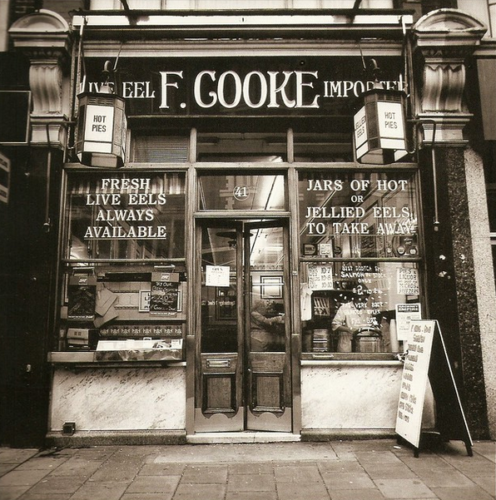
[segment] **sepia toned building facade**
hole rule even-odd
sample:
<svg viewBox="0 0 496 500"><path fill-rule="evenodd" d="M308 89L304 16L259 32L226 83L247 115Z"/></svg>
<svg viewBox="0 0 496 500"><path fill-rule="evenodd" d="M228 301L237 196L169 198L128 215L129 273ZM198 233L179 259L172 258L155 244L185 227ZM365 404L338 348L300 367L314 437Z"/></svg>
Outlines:
<svg viewBox="0 0 496 500"><path fill-rule="evenodd" d="M376 1L307 1L239 2L236 10L224 10L217 1L93 1L11 2L1 62L2 123L1 127L3 259L2 444L195 443L314 440L394 436L403 371L415 355L407 352L411 319L431 319L439 326L471 435L478 439L494 438L496 430L494 349L496 341L495 292L495 137L493 80L496 63L492 2ZM447 382L434 355L425 402L406 404L402 410L421 415L423 429L451 437L452 400L436 389Z"/></svg>

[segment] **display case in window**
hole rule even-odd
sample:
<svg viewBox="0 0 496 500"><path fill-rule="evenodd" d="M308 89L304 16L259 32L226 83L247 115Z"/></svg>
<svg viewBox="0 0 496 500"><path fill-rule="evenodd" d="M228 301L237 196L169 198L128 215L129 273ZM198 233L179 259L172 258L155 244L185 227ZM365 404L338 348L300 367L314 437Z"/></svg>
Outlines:
<svg viewBox="0 0 496 500"><path fill-rule="evenodd" d="M102 264L89 267L68 268L66 279L66 299L62 305L61 324L59 331L59 349L65 351L96 351L95 359L104 361L129 360L184 360L184 347L186 316L184 310L184 304L186 300L186 275L184 266L175 266L173 271L157 271L151 266L131 266Z"/></svg>
<svg viewBox="0 0 496 500"><path fill-rule="evenodd" d="M68 173L65 197L64 256L62 263L60 317L57 345L59 351L74 352L93 351L95 361L179 361L185 358L184 342L186 333L187 275L185 265L184 223L185 219L185 172L146 172L122 171L109 173L78 171Z"/></svg>
<svg viewBox="0 0 496 500"><path fill-rule="evenodd" d="M392 320L397 321L397 310L420 313L420 278L417 263L385 262L332 262L320 262L302 263L301 274L303 282L301 300L304 352L367 353L387 353L398 352L398 342L396 338L392 339ZM340 324L347 327L352 331L346 340L339 332ZM323 281L319 278L321 272L326 276L333 276ZM401 316L400 322L409 318L406 314Z"/></svg>

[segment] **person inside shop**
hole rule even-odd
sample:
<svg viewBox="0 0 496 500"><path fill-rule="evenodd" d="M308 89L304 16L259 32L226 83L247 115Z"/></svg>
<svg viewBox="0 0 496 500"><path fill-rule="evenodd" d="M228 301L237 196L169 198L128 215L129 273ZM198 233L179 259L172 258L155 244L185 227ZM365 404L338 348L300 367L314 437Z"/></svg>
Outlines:
<svg viewBox="0 0 496 500"><path fill-rule="evenodd" d="M353 348L353 335L358 332L364 329L372 330L380 332L380 327L374 315L370 304L371 296L370 292L364 285L358 285L348 297L348 301L342 304L339 308L332 322L332 330L338 336L337 347L337 352L352 352Z"/></svg>
<svg viewBox="0 0 496 500"><path fill-rule="evenodd" d="M284 314L276 312L274 308L269 306L266 301L260 300L254 303L251 313L251 329L250 333L251 339L251 351L256 352L279 352L284 351L284 339L285 335L284 322Z"/></svg>

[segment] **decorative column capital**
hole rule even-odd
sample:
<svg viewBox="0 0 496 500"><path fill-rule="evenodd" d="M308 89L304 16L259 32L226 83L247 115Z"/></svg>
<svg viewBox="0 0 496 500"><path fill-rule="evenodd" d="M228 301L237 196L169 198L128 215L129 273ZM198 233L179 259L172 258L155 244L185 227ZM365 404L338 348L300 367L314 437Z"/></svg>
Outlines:
<svg viewBox="0 0 496 500"><path fill-rule="evenodd" d="M16 21L9 30L15 48L25 54L30 60L29 82L32 94L31 129L31 144L42 145L49 145L64 148L67 136L67 123L70 112L69 106L70 84L69 71L70 51L72 40L70 28L65 19L56 13L45 9L25 16Z"/></svg>
<svg viewBox="0 0 496 500"><path fill-rule="evenodd" d="M472 116L469 112L464 101L464 93L466 81L466 59L472 55L486 31L486 27L475 18L457 9L440 9L423 16L412 28L415 60L414 64L420 66L422 71L418 71L416 118L428 124L423 126L424 141L432 142L433 123L436 122L435 144L451 146L463 146L467 143L462 132Z"/></svg>

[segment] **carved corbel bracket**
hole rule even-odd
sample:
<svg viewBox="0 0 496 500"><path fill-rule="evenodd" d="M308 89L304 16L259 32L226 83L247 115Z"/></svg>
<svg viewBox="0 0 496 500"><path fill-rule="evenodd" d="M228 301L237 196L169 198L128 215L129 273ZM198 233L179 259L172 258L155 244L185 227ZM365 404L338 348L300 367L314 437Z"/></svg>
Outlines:
<svg viewBox="0 0 496 500"><path fill-rule="evenodd" d="M72 40L69 26L62 16L46 9L40 9L39 11L21 18L10 27L9 33L14 43L15 48L28 56L31 64L29 75L30 88L32 93L31 132L31 144L48 145L55 147L63 148L65 144L68 118L70 114L69 106L70 82L68 72L70 57L70 48Z"/></svg>
<svg viewBox="0 0 496 500"><path fill-rule="evenodd" d="M439 9L424 16L412 27L415 59L414 64L419 66L418 75L416 119L431 125L423 125L424 142L432 142L432 121L436 121L435 143L450 146L463 146L467 143L462 132L472 116L468 111L464 101L464 93L466 81L466 59L471 56L486 31L486 27L475 18L457 9Z"/></svg>

